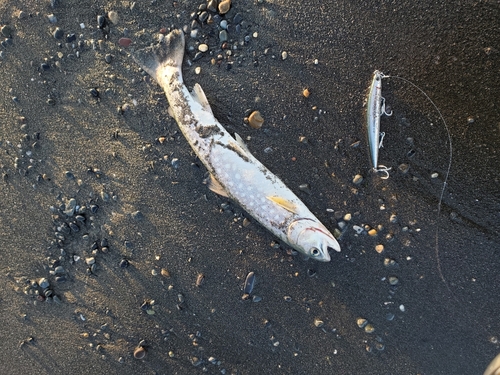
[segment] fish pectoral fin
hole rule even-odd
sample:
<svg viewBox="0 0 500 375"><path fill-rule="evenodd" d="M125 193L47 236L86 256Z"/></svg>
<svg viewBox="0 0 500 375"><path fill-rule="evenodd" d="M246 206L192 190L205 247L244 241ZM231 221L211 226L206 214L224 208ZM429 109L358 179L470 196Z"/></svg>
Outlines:
<svg viewBox="0 0 500 375"><path fill-rule="evenodd" d="M213 115L213 113L205 94L203 90L200 85L196 83L193 88L191 94L194 100L198 102L203 108L205 110L211 114Z"/></svg>
<svg viewBox="0 0 500 375"><path fill-rule="evenodd" d="M267 199L273 202L279 206L290 212L295 213L297 213L297 206L292 202L281 197L277 196L268 196Z"/></svg>
<svg viewBox="0 0 500 375"><path fill-rule="evenodd" d="M245 152L250 153L250 152L247 146L244 142L240 135L236 133L234 133L234 137L237 142L240 146Z"/></svg>
<svg viewBox="0 0 500 375"><path fill-rule="evenodd" d="M215 193L225 197L228 197L228 195L226 191L215 177L211 174L210 173L210 178L208 182L208 188Z"/></svg>

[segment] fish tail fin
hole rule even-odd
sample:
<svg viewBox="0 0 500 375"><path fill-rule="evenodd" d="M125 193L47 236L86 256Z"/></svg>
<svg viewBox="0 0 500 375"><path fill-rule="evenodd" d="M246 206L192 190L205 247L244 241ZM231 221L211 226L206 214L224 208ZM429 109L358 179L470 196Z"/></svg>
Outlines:
<svg viewBox="0 0 500 375"><path fill-rule="evenodd" d="M183 31L178 29L177 29L170 32L159 44L136 51L132 54L132 58L149 74L157 81L159 72L166 68L171 67L180 69L183 60L185 43Z"/></svg>

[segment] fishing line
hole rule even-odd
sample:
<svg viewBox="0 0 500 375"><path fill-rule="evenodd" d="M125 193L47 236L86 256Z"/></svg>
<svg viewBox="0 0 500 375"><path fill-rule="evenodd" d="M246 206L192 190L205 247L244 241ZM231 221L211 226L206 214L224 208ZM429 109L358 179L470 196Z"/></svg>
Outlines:
<svg viewBox="0 0 500 375"><path fill-rule="evenodd" d="M394 78L399 79L411 85L423 94L428 101L430 102L437 112L445 127L447 133L449 145L449 162L440 196L438 203L438 207L436 223L435 250L435 254L437 263L437 267L439 275L441 279L450 293L459 304L460 302L454 294L444 276L441 265L439 254L439 221L441 212L441 208L442 202L446 188L448 179L450 172L452 164L452 160L453 152L452 142L450 132L445 120L436 104L434 102L421 88L412 82L402 77L389 75L382 75L382 78Z"/></svg>

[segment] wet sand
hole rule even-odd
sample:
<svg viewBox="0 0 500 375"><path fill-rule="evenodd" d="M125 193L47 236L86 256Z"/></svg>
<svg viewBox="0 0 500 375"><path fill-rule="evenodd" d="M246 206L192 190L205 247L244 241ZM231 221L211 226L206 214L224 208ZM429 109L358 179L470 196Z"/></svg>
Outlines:
<svg viewBox="0 0 500 375"><path fill-rule="evenodd" d="M239 44L230 57L222 58L217 25L204 25L197 40L187 38L189 48L205 41L211 50L194 63L195 52L187 52L183 68L186 85L201 84L217 118L230 131L241 135L254 155L289 186L330 230L345 228L339 241L343 252L333 254L331 263L308 262L279 242L235 204L210 192L203 182L207 173L169 116L163 90L141 73L128 54L153 42L161 28L183 27L200 5L188 1L108 2L61 0L52 9L50 1L0 1L2 24L11 26L11 38L2 45L0 105L0 239L1 317L0 374L192 374L196 373L257 374L480 374L500 350L498 310L500 205L499 200L499 90L498 9L493 2L447 4L428 1L369 4L360 1L338 2L234 1L228 19L239 13L243 16L242 32L229 32L230 45ZM380 120L386 135L379 162L393 168L387 181L371 173L364 128L363 105L374 69L406 78L420 86L434 100L447 122L453 142L453 162L439 217L436 210L449 160L447 134L433 106L411 85L396 79L384 81L383 94L395 115ZM247 110L259 110L266 120L261 130L250 129L243 121ZM242 300L244 279L253 270L257 281L253 294L262 301ZM71 198L86 208L82 222L60 210ZM120 21L98 30L97 17L116 10ZM52 295L43 301L36 294L44 291L30 283L47 277ZM354 225L380 229L376 236L355 233ZM146 350L145 359L134 359L133 351L140 343ZM132 44L126 48L117 44L126 29ZM358 318L366 319L375 332L358 327ZM59 41L52 34L57 26L65 32ZM406 175L397 170L402 163L410 166ZM358 173L364 178L360 185L351 182ZM76 40L66 45L66 36L75 33ZM202 286L195 285L199 274L205 275ZM310 88L310 98L302 97L303 88ZM385 245L382 254L374 251L377 244ZM50 24L47 15L55 15L58 23ZM309 183L309 192L298 188Z"/></svg>

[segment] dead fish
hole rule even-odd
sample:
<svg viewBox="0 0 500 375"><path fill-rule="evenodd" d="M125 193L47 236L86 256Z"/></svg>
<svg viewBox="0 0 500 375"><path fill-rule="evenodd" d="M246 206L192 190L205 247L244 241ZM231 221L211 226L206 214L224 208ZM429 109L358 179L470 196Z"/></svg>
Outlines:
<svg viewBox="0 0 500 375"><path fill-rule="evenodd" d="M340 246L328 229L319 221L290 189L252 155L240 137L236 134L233 138L214 116L207 99L200 85L195 84L191 93L183 83L181 67L185 50L184 33L180 30L173 30L158 44L138 51L131 56L146 72L152 76L164 90L169 103L169 114L174 118L185 137L196 154L211 174L210 189L219 194L228 197L240 205L263 226L284 242L305 255L324 262L330 261L329 248L340 252Z"/></svg>
<svg viewBox="0 0 500 375"><path fill-rule="evenodd" d="M385 76L381 71L375 70L369 91L368 96L366 116L366 124L368 135L368 139L370 150L370 156L373 170L376 172L386 172L385 180L390 176L388 172L391 168L382 165L378 165L379 150L382 146L382 144L385 133L380 133L380 118L382 114L389 116L393 114L385 112L385 100L382 96L382 80Z"/></svg>
<svg viewBox="0 0 500 375"><path fill-rule="evenodd" d="M488 366L483 375L500 375L500 354L496 356Z"/></svg>

